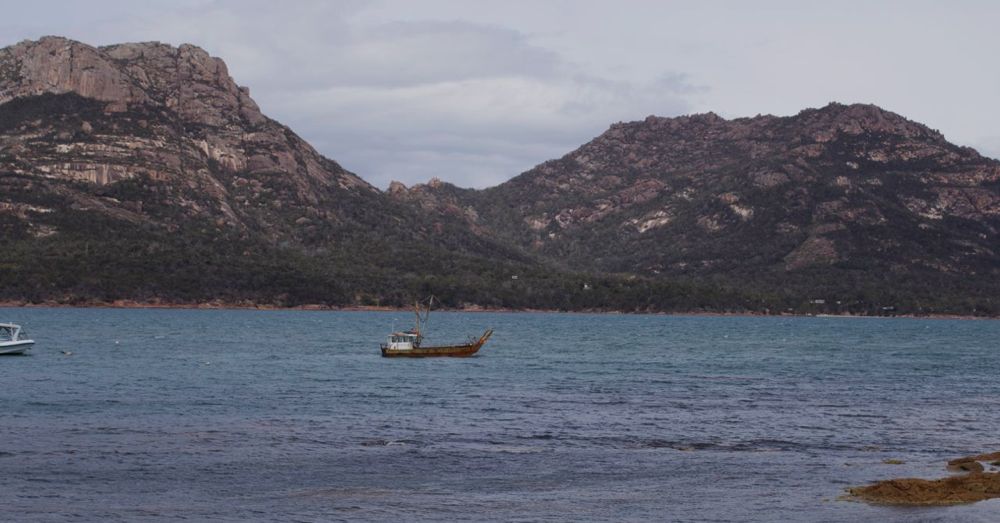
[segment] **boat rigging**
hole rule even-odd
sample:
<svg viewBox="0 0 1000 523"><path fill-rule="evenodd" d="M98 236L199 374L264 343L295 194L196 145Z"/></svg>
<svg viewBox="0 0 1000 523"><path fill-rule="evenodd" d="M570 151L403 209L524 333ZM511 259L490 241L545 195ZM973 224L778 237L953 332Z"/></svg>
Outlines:
<svg viewBox="0 0 1000 523"><path fill-rule="evenodd" d="M488 329L478 339L473 338L464 344L460 344L436 346L426 346L422 344L434 298L432 295L427 301L426 309L419 302L415 303L415 326L411 331L394 332L388 336L386 342L380 345L382 357L465 357L472 356L483 346L493 333L493 329Z"/></svg>

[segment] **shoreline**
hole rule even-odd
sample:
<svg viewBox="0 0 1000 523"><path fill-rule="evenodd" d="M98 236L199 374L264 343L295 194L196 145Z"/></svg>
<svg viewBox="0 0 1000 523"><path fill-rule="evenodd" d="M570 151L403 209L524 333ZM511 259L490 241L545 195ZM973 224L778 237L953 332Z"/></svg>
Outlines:
<svg viewBox="0 0 1000 523"><path fill-rule="evenodd" d="M33 303L22 301L0 301L0 308L66 308L141 309L240 310L282 311L369 312L412 312L412 308L406 307L355 305L349 306L337 306L321 304L307 304L292 306L282 306L267 304L216 301L196 303L178 303L140 302L132 300L116 300L112 302L87 302L79 304L71 304L56 302ZM983 320L1000 320L1000 316L977 316L953 314L929 314L925 315L901 314L888 316L822 313L818 314L794 313L730 312L702 311L654 312L603 310L599 309L583 310L489 308L475 305L459 308L436 308L436 312L578 314L667 316L696 317L775 317L798 318L837 318L870 319L876 318L899 319Z"/></svg>

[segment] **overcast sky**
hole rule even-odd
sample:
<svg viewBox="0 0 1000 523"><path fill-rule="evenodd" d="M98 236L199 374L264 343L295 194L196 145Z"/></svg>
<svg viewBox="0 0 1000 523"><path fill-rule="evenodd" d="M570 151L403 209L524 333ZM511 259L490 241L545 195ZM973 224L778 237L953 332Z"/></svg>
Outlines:
<svg viewBox="0 0 1000 523"><path fill-rule="evenodd" d="M238 84L247 85L264 113L288 125L325 154L382 189L395 179L410 185L436 177L464 186L481 187L497 184L545 160L562 156L619 121L713 111L727 118L763 114L789 115L833 101L874 103L942 131L948 139L1000 158L1000 29L1000 2L805 2L534 1L412 0L308 2L177 0L168 1L4 1L0 30L0 46L55 33L95 45L132 41L193 43L224 59Z"/></svg>

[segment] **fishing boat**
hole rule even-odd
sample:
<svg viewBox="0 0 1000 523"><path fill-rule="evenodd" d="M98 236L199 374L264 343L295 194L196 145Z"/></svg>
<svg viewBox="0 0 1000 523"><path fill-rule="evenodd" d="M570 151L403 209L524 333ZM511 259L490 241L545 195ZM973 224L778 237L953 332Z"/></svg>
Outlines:
<svg viewBox="0 0 1000 523"><path fill-rule="evenodd" d="M27 338L20 326L12 323L0 323L0 355L22 354L33 346L35 342Z"/></svg>
<svg viewBox="0 0 1000 523"><path fill-rule="evenodd" d="M421 315L421 306L419 302L415 305L416 323L414 329L408 331L394 332L388 336L386 342L380 346L382 357L468 357L474 355L487 341L493 333L493 329L488 329L477 339L472 337L464 344L433 346L426 346L422 344L423 340L422 328L426 325L429 315L431 305L434 297L428 300L428 304L425 312Z"/></svg>

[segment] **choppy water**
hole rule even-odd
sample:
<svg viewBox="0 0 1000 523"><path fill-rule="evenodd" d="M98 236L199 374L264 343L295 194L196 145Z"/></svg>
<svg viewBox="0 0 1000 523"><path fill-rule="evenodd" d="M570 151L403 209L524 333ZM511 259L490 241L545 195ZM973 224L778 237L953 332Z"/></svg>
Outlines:
<svg viewBox="0 0 1000 523"><path fill-rule="evenodd" d="M946 459L1000 449L1000 322L896 319L788 318L722 318L556 314L437 313L431 326L442 341L457 341L492 325L497 332L477 358L402 360L379 358L376 344L393 325L408 326L410 314L354 312L45 309L0 309L0 319L21 322L38 343L30 357L0 357L0 512L9 521L261 520L266 521L394 520L611 521L997 521L1000 499L952 508L900 509L836 500L847 486L895 476L942 477ZM905 460L905 465L882 464L888 458Z"/></svg>

